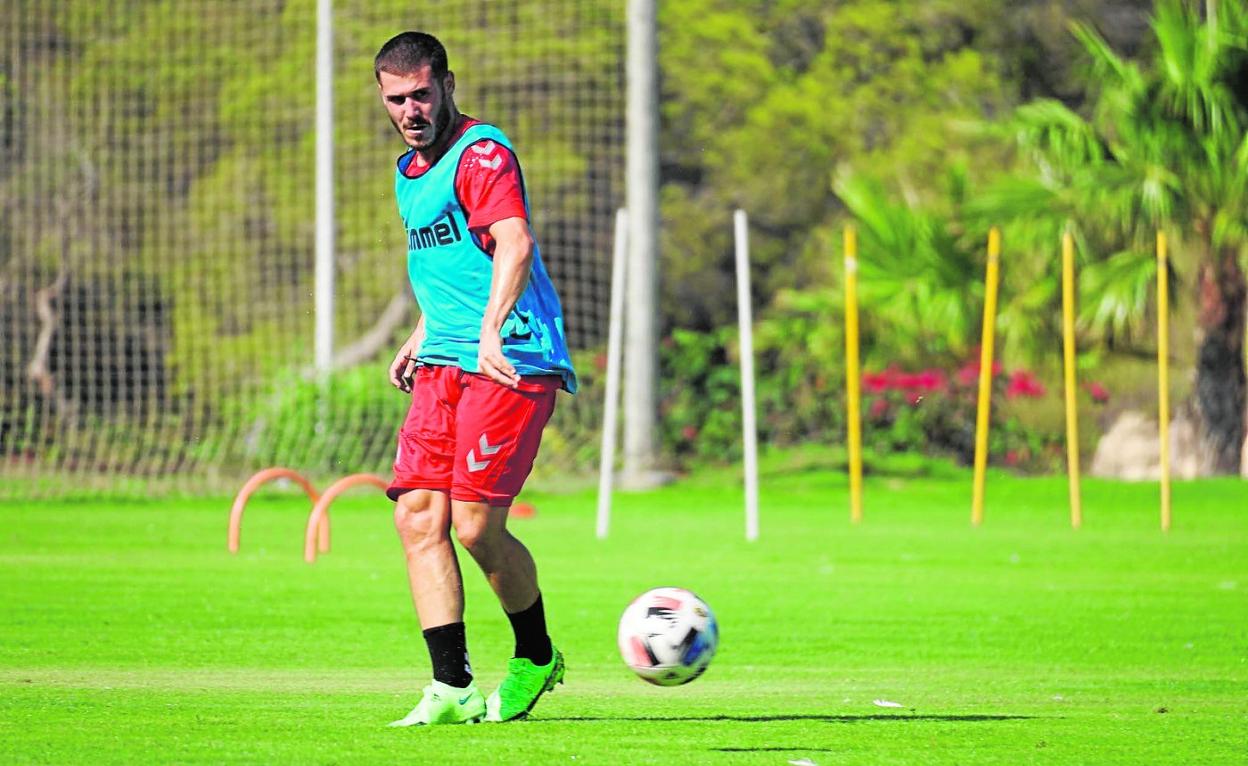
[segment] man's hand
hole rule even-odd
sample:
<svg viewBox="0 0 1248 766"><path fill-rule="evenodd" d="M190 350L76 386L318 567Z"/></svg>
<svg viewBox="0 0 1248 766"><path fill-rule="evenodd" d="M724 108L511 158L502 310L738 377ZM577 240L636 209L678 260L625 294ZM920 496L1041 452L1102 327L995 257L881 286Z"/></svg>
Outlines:
<svg viewBox="0 0 1248 766"><path fill-rule="evenodd" d="M520 377L514 368L503 355L501 337L498 332L483 332L480 338L478 360L478 368L481 374L502 385L515 389L520 381Z"/></svg>
<svg viewBox="0 0 1248 766"><path fill-rule="evenodd" d="M424 335L423 315L416 328L408 339L399 349L389 368L389 377L391 384L405 393L410 393L412 389L412 379L417 366L416 357Z"/></svg>

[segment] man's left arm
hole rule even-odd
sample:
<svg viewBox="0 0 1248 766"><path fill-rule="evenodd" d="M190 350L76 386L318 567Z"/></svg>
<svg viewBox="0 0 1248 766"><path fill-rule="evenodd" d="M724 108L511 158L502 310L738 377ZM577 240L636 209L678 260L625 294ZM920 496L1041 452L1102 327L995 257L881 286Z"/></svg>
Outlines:
<svg viewBox="0 0 1248 766"><path fill-rule="evenodd" d="M527 286L533 262L534 240L527 219L520 217L510 217L491 224L488 230L495 243L490 294L484 313L479 344L478 365L480 373L505 386L515 388L521 379L512 364L503 356L501 332L504 323Z"/></svg>

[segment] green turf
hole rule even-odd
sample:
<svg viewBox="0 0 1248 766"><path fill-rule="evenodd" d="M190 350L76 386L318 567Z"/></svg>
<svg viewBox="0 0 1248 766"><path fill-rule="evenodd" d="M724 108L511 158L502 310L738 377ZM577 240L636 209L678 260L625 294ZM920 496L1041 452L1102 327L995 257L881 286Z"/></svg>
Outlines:
<svg viewBox="0 0 1248 766"><path fill-rule="evenodd" d="M730 474L708 474L652 493L618 496L610 540L594 539L593 493L535 497L538 517L512 524L537 557L554 637L568 658L567 684L543 699L528 722L398 731L384 726L413 706L428 670L385 500L362 490L334 507L334 551L312 567L300 559L306 500L262 492L248 509L241 556L224 551L228 499L141 503L33 502L0 504L0 760L7 763L251 762L255 763L760 764L1069 763L1248 764L1248 483L1234 480L1176 484L1174 530L1158 531L1156 485L1085 483L1085 527L1077 532L1067 526L1065 481L992 476L984 527L969 527L969 478L961 473L926 479L869 478L864 524L848 524L843 477L814 469L764 475L761 540L744 543L740 491ZM632 595L661 583L690 587L715 607L723 630L721 650L705 677L686 687L659 690L632 677L615 654L615 620ZM502 675L510 647L508 626L476 570L467 568L469 637L479 682L487 693ZM876 707L877 698L903 703L901 710Z"/></svg>

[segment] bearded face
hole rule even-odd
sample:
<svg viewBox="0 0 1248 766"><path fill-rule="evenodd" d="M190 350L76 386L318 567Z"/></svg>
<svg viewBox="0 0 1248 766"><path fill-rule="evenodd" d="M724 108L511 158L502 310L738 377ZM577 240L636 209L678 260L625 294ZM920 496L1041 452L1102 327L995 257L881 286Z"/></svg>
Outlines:
<svg viewBox="0 0 1248 766"><path fill-rule="evenodd" d="M392 123L408 146L419 151L426 151L435 145L450 130L454 106L452 98L454 86L453 75L449 73L440 82L434 76L429 65L423 65L413 72L400 74L383 71L379 73L379 87L383 101Z"/></svg>

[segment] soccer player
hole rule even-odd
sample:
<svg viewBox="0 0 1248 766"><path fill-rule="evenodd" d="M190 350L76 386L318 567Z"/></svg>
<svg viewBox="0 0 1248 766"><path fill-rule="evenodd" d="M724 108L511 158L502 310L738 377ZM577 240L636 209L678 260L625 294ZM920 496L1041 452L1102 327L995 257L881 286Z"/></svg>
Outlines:
<svg viewBox="0 0 1248 766"><path fill-rule="evenodd" d="M389 497L396 501L395 522L405 552L412 596L432 662L433 680L414 709L393 726L511 720L526 715L543 694L564 678L564 659L548 638L535 564L528 550L506 527L509 507L529 474L558 389L575 392L577 382L565 341L560 303L540 257L529 222L528 204L519 164L506 136L498 128L459 113L454 102L455 81L444 47L433 35L405 31L384 44L375 58L375 75L387 114L409 148L398 160L395 194L408 237L407 273L423 314L410 338L400 348L388 370L392 384L411 395L411 406L401 430ZM450 535L451 530L481 568L512 624L516 646L506 676L487 701L475 685L466 646L462 576Z"/></svg>

